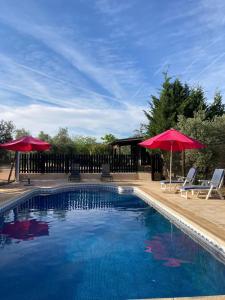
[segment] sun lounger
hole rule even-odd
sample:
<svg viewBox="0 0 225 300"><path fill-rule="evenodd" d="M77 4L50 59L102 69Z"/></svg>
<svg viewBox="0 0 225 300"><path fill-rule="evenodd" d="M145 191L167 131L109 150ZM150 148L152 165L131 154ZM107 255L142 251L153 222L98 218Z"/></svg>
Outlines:
<svg viewBox="0 0 225 300"><path fill-rule="evenodd" d="M215 169L211 181L203 180L201 185L192 185L184 186L180 188L181 196L186 198L187 200L188 196L188 192L192 191L192 195L194 195L194 192L197 192L197 196L202 192L207 194L206 196L206 200L208 200L212 193L213 192L217 192L221 200L223 197L220 190L223 184L224 175L225 173L224 169Z"/></svg>
<svg viewBox="0 0 225 300"><path fill-rule="evenodd" d="M110 165L108 164L103 164L102 167L101 180L104 181L102 180L107 180L112 181L113 179L112 175L110 173Z"/></svg>
<svg viewBox="0 0 225 300"><path fill-rule="evenodd" d="M163 190L166 190L168 187L170 190L172 184L174 188L181 185L184 186L188 184L189 185L193 183L197 172L196 168L192 167L193 168L190 168L188 172L186 177L179 177L175 180L172 180L171 182L168 180L164 180L160 182L162 191Z"/></svg>
<svg viewBox="0 0 225 300"><path fill-rule="evenodd" d="M80 165L78 164L74 164L72 167L69 175L68 178L69 181L80 181L81 177L80 176Z"/></svg>

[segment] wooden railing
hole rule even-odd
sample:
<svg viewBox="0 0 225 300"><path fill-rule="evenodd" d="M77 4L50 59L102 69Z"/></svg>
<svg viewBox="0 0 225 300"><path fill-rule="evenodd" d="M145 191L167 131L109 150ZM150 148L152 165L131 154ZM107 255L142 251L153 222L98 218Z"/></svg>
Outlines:
<svg viewBox="0 0 225 300"><path fill-rule="evenodd" d="M72 168L74 164L79 164L81 173L101 173L102 164L110 164L110 172L119 172L123 173L128 172L137 172L138 168L137 162L137 158L133 156L129 155L83 155L85 154L77 155L69 155L46 153L31 153L27 154L20 154L20 173L69 173Z"/></svg>

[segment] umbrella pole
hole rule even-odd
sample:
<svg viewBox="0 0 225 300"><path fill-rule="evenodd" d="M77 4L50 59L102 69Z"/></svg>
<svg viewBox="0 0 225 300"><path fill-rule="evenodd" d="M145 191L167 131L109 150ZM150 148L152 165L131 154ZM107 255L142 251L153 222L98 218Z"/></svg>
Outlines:
<svg viewBox="0 0 225 300"><path fill-rule="evenodd" d="M19 171L20 165L19 167L20 161L20 154L17 150L15 154L16 156L15 170L15 174L16 182L19 182Z"/></svg>
<svg viewBox="0 0 225 300"><path fill-rule="evenodd" d="M15 162L16 158L15 156L13 162L11 162L11 166L9 175L8 176L8 183L10 183L11 178L13 170L15 166Z"/></svg>
<svg viewBox="0 0 225 300"><path fill-rule="evenodd" d="M171 189L171 183L172 179L171 181L172 177L171 179L172 175L172 147L173 147L171 142L170 156L170 191Z"/></svg>
<svg viewBox="0 0 225 300"><path fill-rule="evenodd" d="M182 177L185 177L185 151L184 149L181 153L182 165Z"/></svg>

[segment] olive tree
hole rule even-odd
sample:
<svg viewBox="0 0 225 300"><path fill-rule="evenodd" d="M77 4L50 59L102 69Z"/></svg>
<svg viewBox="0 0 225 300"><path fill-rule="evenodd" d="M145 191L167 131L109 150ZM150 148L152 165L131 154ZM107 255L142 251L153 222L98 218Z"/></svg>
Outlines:
<svg viewBox="0 0 225 300"><path fill-rule="evenodd" d="M212 172L214 168L225 168L225 114L221 116L214 117L211 121L210 119L206 119L206 115L205 111L200 111L195 114L193 118L185 118L184 116L180 116L177 126L180 131L202 142L206 147L200 150L192 150L186 151L186 165L189 166L194 165L198 168L200 173L204 176L209 176Z"/></svg>
<svg viewBox="0 0 225 300"><path fill-rule="evenodd" d="M12 121L7 121L1 120L0 123L0 143L2 144L9 141L13 139L13 134L15 127ZM11 156L10 152L3 150L1 150L0 153L0 162L3 163L7 162L8 163L11 157Z"/></svg>

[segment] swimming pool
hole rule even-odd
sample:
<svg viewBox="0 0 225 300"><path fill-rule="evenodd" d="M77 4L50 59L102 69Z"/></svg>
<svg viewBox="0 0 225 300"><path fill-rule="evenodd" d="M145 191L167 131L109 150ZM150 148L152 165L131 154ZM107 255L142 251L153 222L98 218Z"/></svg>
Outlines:
<svg viewBox="0 0 225 300"><path fill-rule="evenodd" d="M82 189L74 191L42 196L36 196L2 214L0 220L0 235L1 239L0 258L0 298L6 300L17 299L41 300L46 299L120 299L189 296L225 294L225 266L151 207L134 195L121 195L114 191L98 189Z"/></svg>

